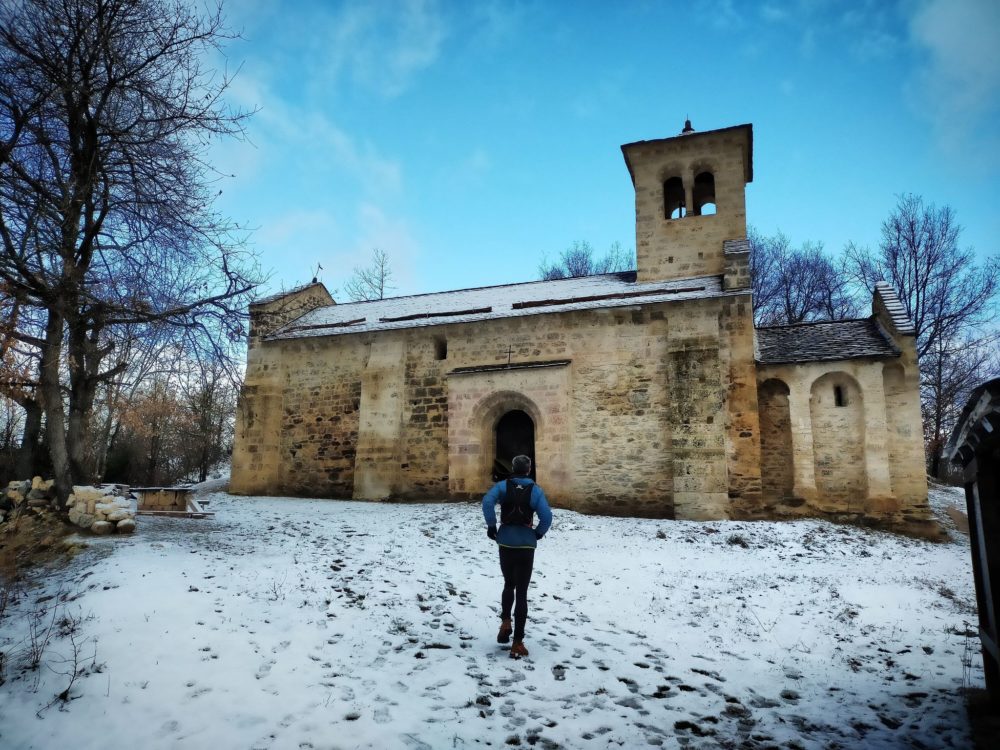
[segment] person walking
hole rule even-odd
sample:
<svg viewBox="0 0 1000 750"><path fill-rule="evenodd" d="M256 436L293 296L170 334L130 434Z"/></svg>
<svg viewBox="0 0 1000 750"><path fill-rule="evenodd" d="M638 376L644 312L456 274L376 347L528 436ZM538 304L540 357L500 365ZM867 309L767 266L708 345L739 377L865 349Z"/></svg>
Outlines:
<svg viewBox="0 0 1000 750"><path fill-rule="evenodd" d="M528 456L518 454L512 461L513 477L497 483L487 492L482 501L482 509L487 528L487 536L498 544L501 571L504 579L501 601L501 623L497 638L497 643L506 644L513 637L510 653L511 659L529 656L523 642L527 617L527 591L532 573L534 555L538 540L542 539L552 524L552 513L542 488L530 478L532 463ZM500 525L498 530L495 506L500 505ZM533 528L533 518L537 513L539 524ZM513 606L513 626L511 620Z"/></svg>

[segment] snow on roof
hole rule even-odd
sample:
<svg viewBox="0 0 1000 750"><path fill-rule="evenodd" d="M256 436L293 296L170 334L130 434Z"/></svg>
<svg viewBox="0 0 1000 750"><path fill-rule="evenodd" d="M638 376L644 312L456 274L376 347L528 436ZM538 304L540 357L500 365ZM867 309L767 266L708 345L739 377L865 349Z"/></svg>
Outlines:
<svg viewBox="0 0 1000 750"><path fill-rule="evenodd" d="M599 309L724 296L741 293L723 291L719 275L679 280L637 283L635 271L591 276L460 290L363 302L338 304L313 310L271 335L268 340L301 338L408 328L591 309Z"/></svg>
<svg viewBox="0 0 1000 750"><path fill-rule="evenodd" d="M915 335L915 327L901 302L892 285L885 281L880 281L875 284L876 293L880 295L896 329L903 335Z"/></svg>

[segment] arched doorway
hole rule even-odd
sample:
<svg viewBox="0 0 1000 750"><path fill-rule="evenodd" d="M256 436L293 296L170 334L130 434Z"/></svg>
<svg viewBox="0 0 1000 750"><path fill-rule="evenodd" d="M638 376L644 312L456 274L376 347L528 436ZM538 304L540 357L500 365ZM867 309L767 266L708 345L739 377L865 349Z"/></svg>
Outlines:
<svg viewBox="0 0 1000 750"><path fill-rule="evenodd" d="M531 478L535 478L536 474L534 446L535 434L535 426L530 416L522 410L511 410L502 415L495 426L495 453L493 465L493 480L498 481L508 478L511 474L512 459L518 455L528 455L532 460Z"/></svg>

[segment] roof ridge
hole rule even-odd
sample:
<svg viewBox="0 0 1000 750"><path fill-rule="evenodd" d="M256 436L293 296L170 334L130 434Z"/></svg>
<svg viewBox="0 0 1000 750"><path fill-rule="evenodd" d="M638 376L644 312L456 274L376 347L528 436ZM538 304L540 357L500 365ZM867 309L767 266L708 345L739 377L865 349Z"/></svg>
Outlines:
<svg viewBox="0 0 1000 750"><path fill-rule="evenodd" d="M275 301L284 297L304 290L313 286L322 286L326 288L324 283L317 280L314 280L309 282L301 284L286 290L279 290L279 291L254 300L249 303L251 306L265 304Z"/></svg>
<svg viewBox="0 0 1000 750"><path fill-rule="evenodd" d="M768 330L801 327L826 324L869 321L876 317L873 315L861 318L842 318L826 320L804 321L797 323L793 323L770 326L755 326L756 330Z"/></svg>

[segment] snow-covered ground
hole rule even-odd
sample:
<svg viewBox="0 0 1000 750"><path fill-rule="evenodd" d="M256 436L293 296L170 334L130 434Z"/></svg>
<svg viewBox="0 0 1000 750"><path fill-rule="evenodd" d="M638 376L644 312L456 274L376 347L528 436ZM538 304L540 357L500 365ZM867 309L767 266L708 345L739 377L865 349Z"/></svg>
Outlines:
<svg viewBox="0 0 1000 750"><path fill-rule="evenodd" d="M207 494L214 519L186 520L142 517L135 537L89 539L90 548L7 611L0 630L7 682L0 687L0 746L7 748L424 748L521 747L969 748L962 687L982 685L969 549L964 536L939 544L819 521L702 523L595 517L560 510L536 557L525 660L515 661L495 642L500 578L495 547L486 537L477 504L406 505L230 496ZM37 671L20 672L30 648L31 611L65 620L62 635L54 634ZM961 504L959 490L934 490L935 505ZM64 702L52 699L68 687L74 662L80 673Z"/></svg>

